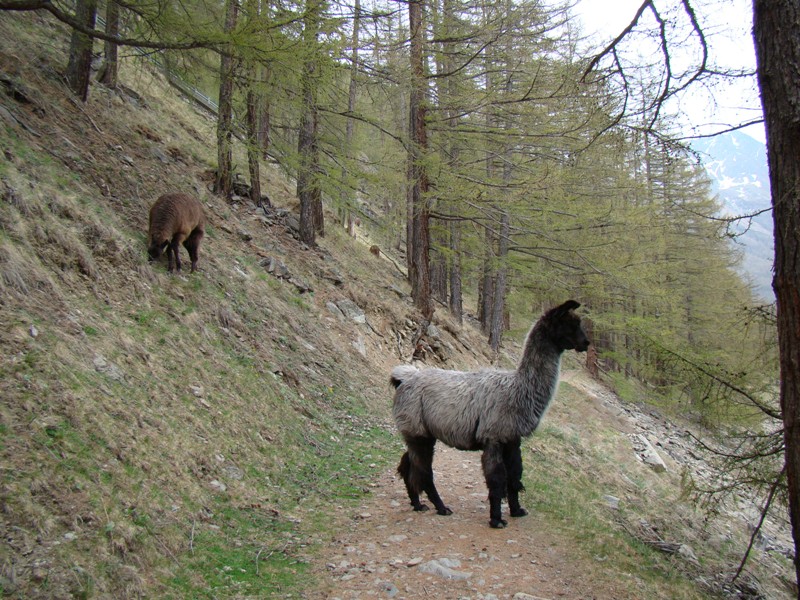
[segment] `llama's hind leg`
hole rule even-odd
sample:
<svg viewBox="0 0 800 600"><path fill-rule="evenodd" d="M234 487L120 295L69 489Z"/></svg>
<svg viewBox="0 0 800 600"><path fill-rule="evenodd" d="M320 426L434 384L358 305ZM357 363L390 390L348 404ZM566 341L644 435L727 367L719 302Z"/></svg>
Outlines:
<svg viewBox="0 0 800 600"><path fill-rule="evenodd" d="M489 491L490 513L490 527L495 528L503 528L508 524L502 517L501 503L507 492L507 476L506 467L503 458L503 446L497 442L486 446L482 456L482 463L485 480Z"/></svg>
<svg viewBox="0 0 800 600"><path fill-rule="evenodd" d="M529 513L519 505L519 492L525 489L521 481L523 468L520 445L520 440L515 441L504 445L503 450L503 461L505 465L507 476L507 488L509 512L512 517L520 517L525 516Z"/></svg>
<svg viewBox="0 0 800 600"><path fill-rule="evenodd" d="M410 501L415 511L423 511L428 510L428 507L420 502L419 490L412 485L411 474L411 463L408 451L406 451L401 458L397 471L401 476L403 478Z"/></svg>
<svg viewBox="0 0 800 600"><path fill-rule="evenodd" d="M183 243L189 254L191 262L191 272L194 273L197 269L199 254L199 248L200 242L204 235L203 231L199 229L195 229Z"/></svg>
<svg viewBox="0 0 800 600"><path fill-rule="evenodd" d="M424 491L435 507L438 515L451 515L453 511L444 504L434 484L432 463L436 440L431 438L414 438L406 440L408 448L409 464L409 479L411 487L418 492ZM425 510L419 508L415 506L415 510ZM413 504L414 498L409 494Z"/></svg>

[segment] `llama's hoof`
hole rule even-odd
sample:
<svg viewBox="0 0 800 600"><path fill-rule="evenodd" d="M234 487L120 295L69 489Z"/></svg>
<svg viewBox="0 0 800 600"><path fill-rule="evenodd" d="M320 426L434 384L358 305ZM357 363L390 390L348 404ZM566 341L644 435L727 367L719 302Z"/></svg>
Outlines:
<svg viewBox="0 0 800 600"><path fill-rule="evenodd" d="M443 507L443 508L437 510L437 514L440 515L444 516L448 516L453 514L453 511L447 507Z"/></svg>
<svg viewBox="0 0 800 600"><path fill-rule="evenodd" d="M523 517L528 515L529 514L527 510L521 507L515 510L509 512L512 517Z"/></svg>
<svg viewBox="0 0 800 600"><path fill-rule="evenodd" d="M506 520L502 519L491 519L490 522L490 527L497 529L501 529L506 527L508 523L507 522Z"/></svg>
<svg viewBox="0 0 800 600"><path fill-rule="evenodd" d="M413 510L416 512L421 512L428 511L429 509L428 505L423 504L413 505Z"/></svg>

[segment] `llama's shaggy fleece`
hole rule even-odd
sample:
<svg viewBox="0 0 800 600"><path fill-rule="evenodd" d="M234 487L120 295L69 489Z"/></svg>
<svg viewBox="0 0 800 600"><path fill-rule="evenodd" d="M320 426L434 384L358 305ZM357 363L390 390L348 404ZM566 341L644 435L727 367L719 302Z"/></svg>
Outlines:
<svg viewBox="0 0 800 600"><path fill-rule="evenodd" d="M195 197L181 193L172 193L160 196L150 209L149 218L148 253L150 262L157 260L166 249L168 257L168 269L171 273L174 268L181 272L181 263L179 250L182 243L187 250L191 260L191 272L196 272L200 242L204 236L205 224L205 214L201 203Z"/></svg>
<svg viewBox="0 0 800 600"><path fill-rule="evenodd" d="M424 491L442 516L453 513L439 497L433 481L432 463L434 447L437 440L460 450L483 450L482 463L490 499L490 526L498 528L508 524L501 516L501 499L507 497L511 516L523 516L528 513L519 504L518 495L522 488L521 438L528 436L537 428L557 388L562 354L566 350L586 351L590 343L583 329L580 317L573 311L581 305L571 300L546 312L530 330L518 368L513 371L489 370L466 372L431 369L419 370L407 365L394 367L390 381L396 388L393 406L394 420L408 447L397 470L403 478L414 510L427 510L418 495Z"/></svg>

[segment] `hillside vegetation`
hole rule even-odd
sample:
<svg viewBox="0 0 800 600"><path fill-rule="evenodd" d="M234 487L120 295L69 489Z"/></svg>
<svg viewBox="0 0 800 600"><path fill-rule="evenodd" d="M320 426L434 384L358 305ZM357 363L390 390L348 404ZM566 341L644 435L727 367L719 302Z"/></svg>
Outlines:
<svg viewBox="0 0 800 600"><path fill-rule="evenodd" d="M181 97L143 63L124 61L125 86L114 92L95 85L87 105L73 100L62 81L67 32L48 18L4 13L0 25L0 339L0 448L3 545L0 550L0 587L11 598L213 598L322 597L332 585L324 573L329 543L352 525L352 513L369 498L378 475L392 469L402 448L389 423L388 369L412 357L419 320L406 294L406 282L393 262L331 226L317 248L304 247L293 235L294 187L275 166L264 170L264 185L277 209L267 211L243 201L227 204L207 191L214 163L214 120ZM560 536L575 548L570 571L619 580L615 597L699 598L722 592L713 579L729 577L745 546L747 531L741 522L729 528L721 543L712 533L698 531L703 518L679 500L679 468L662 478L634 460L625 475L608 447L627 457L618 435L601 422L589 435L580 422L586 397L579 388L562 384L562 395L573 408L554 408L553 423L537 437L539 467L528 465L528 485L541 518L552 525L541 535ZM164 263L148 264L145 249L147 210L156 197L169 190L193 193L203 201L209 222L196 274L168 275ZM426 356L429 364L458 368L485 366L493 360L476 330L450 322L439 310ZM662 524L663 535L692 535L699 566L688 569L681 560L642 543L622 522L640 517ZM789 563L772 557L751 567L765 589L782 590L779 576ZM635 510L621 518L597 504L604 492L631 499ZM354 304L366 314L355 320L335 307ZM565 508L564 497L585 500ZM521 540L537 532L517 529Z"/></svg>

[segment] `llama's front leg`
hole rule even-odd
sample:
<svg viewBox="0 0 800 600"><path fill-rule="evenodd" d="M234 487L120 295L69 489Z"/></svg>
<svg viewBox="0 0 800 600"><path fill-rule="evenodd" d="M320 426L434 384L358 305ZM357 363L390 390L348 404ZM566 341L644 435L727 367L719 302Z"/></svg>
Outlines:
<svg viewBox="0 0 800 600"><path fill-rule="evenodd" d="M507 478L506 467L503 460L503 448L501 444L497 443L487 444L483 452L482 461L483 470L487 487L489 491L490 513L490 526L493 528L503 528L508 524L502 517L501 505L502 499L506 495L507 483Z"/></svg>
<svg viewBox="0 0 800 600"><path fill-rule="evenodd" d="M173 272L173 256L174 258L174 262L175 270L180 274L182 266L180 256L180 248L184 238L183 234L176 233L171 240L169 248L169 271Z"/></svg>
<svg viewBox="0 0 800 600"><path fill-rule="evenodd" d="M523 469L520 444L520 440L518 439L503 446L503 459L507 474L507 488L509 512L512 517L520 517L525 516L529 513L519 505L519 492L525 489L521 481Z"/></svg>

